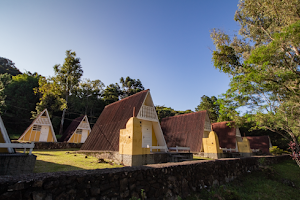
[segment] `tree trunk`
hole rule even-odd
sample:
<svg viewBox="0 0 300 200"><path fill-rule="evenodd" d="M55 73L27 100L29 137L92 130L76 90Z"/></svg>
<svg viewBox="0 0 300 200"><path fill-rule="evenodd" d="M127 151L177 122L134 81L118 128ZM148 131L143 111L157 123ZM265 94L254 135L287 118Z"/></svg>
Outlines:
<svg viewBox="0 0 300 200"><path fill-rule="evenodd" d="M62 116L61 121L59 132L59 135L63 135L63 127L64 121L66 110L66 108L64 108ZM68 101L68 95L66 95L66 105Z"/></svg>
<svg viewBox="0 0 300 200"><path fill-rule="evenodd" d="M59 135L63 135L63 129L64 119L65 117L66 107L63 111L61 122L59 131Z"/></svg>

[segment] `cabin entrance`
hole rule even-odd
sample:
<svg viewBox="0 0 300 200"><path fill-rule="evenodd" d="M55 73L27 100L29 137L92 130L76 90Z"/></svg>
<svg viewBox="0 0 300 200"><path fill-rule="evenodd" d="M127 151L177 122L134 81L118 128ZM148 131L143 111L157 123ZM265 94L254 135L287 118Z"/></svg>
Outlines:
<svg viewBox="0 0 300 200"><path fill-rule="evenodd" d="M88 130L84 129L82 131L81 139L81 143L84 143L88 135Z"/></svg>
<svg viewBox="0 0 300 200"><path fill-rule="evenodd" d="M142 146L143 148L147 148L147 145L152 146L152 122L147 121L143 121L142 124Z"/></svg>
<svg viewBox="0 0 300 200"><path fill-rule="evenodd" d="M47 142L48 135L49 131L49 126L42 126L41 129L40 137L39 141L42 141Z"/></svg>

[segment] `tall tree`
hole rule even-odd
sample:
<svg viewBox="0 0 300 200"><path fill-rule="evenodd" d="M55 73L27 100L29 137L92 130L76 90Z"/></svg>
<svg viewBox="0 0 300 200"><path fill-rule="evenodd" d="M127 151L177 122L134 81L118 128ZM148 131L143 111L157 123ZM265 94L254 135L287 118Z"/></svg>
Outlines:
<svg viewBox="0 0 300 200"><path fill-rule="evenodd" d="M213 53L213 59L215 67L228 74L232 77L230 84L230 88L223 97L227 103L228 115L240 124L246 121L254 121L256 124L256 128L266 129L280 134L285 138L292 139L294 155L300 155L299 139L300 133L300 120L298 117L300 113L300 90L299 86L300 80L300 69L299 71L300 59L299 55L300 47L300 0L241 0L234 19L239 23L241 27L239 32L240 36L236 36L231 39L228 35L221 31L216 29L212 31L211 36L217 49ZM248 107L248 112L244 117L240 117L234 108L240 107ZM295 156L298 165L300 166L299 157ZM225 110L226 105L221 109Z"/></svg>
<svg viewBox="0 0 300 200"><path fill-rule="evenodd" d="M195 108L195 111L205 110L209 111L208 112L212 123L217 122L219 117L219 105L218 100L215 96L209 97L205 95L204 94L201 98L200 104Z"/></svg>
<svg viewBox="0 0 300 200"><path fill-rule="evenodd" d="M121 76L120 81L122 88L121 99L124 98L125 98L139 92L144 90L144 88L140 80L138 79L131 79L128 75L125 79L122 77Z"/></svg>
<svg viewBox="0 0 300 200"><path fill-rule="evenodd" d="M6 73L10 74L14 76L20 74L22 73L15 67L15 63L14 63L10 60L6 58L0 57L0 74L4 74Z"/></svg>
<svg viewBox="0 0 300 200"><path fill-rule="evenodd" d="M65 98L67 104L68 102L68 98L76 87L77 87L80 81L81 75L82 77L83 71L80 63L80 59L76 57L76 53L75 52L71 52L71 50L67 50L66 52L66 56L65 61L63 65L58 64L54 66L54 70L55 74L54 80L60 85L62 93L62 94ZM63 127L66 110L68 108L64 108L63 110L60 127L59 134L62 135L63 133Z"/></svg>
<svg viewBox="0 0 300 200"><path fill-rule="evenodd" d="M111 84L106 87L103 93L103 98L105 102L106 105L110 104L119 100L120 96L122 93L122 92L118 83L114 83L116 84Z"/></svg>

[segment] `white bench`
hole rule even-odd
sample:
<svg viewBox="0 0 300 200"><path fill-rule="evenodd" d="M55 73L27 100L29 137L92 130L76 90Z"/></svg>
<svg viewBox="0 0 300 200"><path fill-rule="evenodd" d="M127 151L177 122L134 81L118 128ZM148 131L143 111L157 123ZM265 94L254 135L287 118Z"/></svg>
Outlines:
<svg viewBox="0 0 300 200"><path fill-rule="evenodd" d="M177 147L169 147L169 150L176 150L177 153L179 150L184 151L189 151L190 153L190 147L181 147L175 146Z"/></svg>
<svg viewBox="0 0 300 200"><path fill-rule="evenodd" d="M29 143L0 143L0 148L22 148L24 149L24 153L26 153L26 149L30 149L29 151L29 155L33 154L32 153L32 151L35 145L33 141L32 143L28 144Z"/></svg>
<svg viewBox="0 0 300 200"><path fill-rule="evenodd" d="M169 149L165 146L151 146L147 145L147 148L150 148L150 152L152 152L153 149L162 150L164 150L166 153L168 150Z"/></svg>

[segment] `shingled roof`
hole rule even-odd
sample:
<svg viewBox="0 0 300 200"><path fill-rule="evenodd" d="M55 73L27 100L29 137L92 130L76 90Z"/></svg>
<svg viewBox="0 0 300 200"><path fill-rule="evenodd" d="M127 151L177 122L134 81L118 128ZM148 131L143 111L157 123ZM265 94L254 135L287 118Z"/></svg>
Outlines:
<svg viewBox="0 0 300 200"><path fill-rule="evenodd" d="M197 112L179 115L171 117L163 118L161 121L161 127L168 147L174 147L178 146L183 147L190 147L190 152L200 152L202 147L202 140L204 132L205 120L206 116L208 116L207 111L199 111Z"/></svg>
<svg viewBox="0 0 300 200"><path fill-rule="evenodd" d="M270 143L270 139L269 136L248 136L246 137L249 141L251 150L252 149L259 149L261 150L263 154L270 154L269 150L271 142Z"/></svg>
<svg viewBox="0 0 300 200"><path fill-rule="evenodd" d="M91 132L87 139L83 145L80 150L97 151L107 150L110 151L119 151L119 141L120 129L125 129L127 121L133 116L133 111L135 106L135 115L136 117L140 109L149 90L145 90L128 97L121 100L113 103L106 106L93 127Z"/></svg>
<svg viewBox="0 0 300 200"><path fill-rule="evenodd" d="M59 140L59 142L61 142L68 141L81 122L84 117L85 116L81 116L73 120L66 130L63 135Z"/></svg>
<svg viewBox="0 0 300 200"><path fill-rule="evenodd" d="M224 122L213 123L212 125L212 129L218 136L220 148L227 148L236 149L236 128L234 122L230 121L226 121ZM227 126L228 123L232 124L230 125L232 126Z"/></svg>

